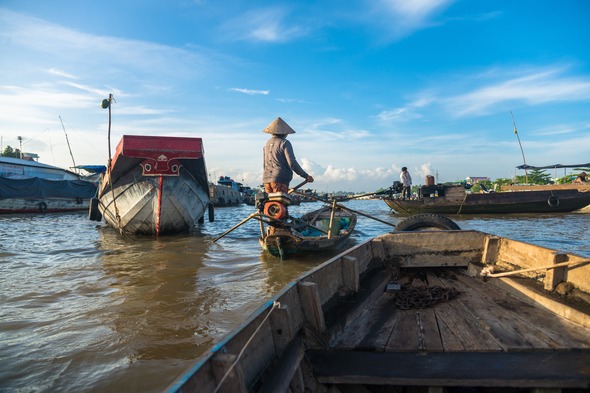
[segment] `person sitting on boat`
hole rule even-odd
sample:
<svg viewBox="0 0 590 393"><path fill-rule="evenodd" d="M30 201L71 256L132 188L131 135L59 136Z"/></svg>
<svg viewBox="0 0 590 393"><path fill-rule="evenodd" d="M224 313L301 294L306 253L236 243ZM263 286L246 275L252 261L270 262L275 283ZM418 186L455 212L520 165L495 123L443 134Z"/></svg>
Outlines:
<svg viewBox="0 0 590 393"><path fill-rule="evenodd" d="M402 198L405 198L410 199L411 197L411 193L412 179L408 171L407 172L407 167L402 167L402 171L400 174L400 179L402 183L403 188L402 191Z"/></svg>
<svg viewBox="0 0 590 393"><path fill-rule="evenodd" d="M292 145L286 138L288 134L293 134L296 132L284 121L279 117L262 131L273 135L265 144L263 151L263 181L265 192L270 193L279 192L283 192L287 193L289 189L289 184L293 177L293 172L304 178L310 183L314 181L313 177L306 172L299 164L296 160Z"/></svg>
<svg viewBox="0 0 590 393"><path fill-rule="evenodd" d="M585 172L581 172L578 176L573 182L574 183L585 183L587 182L586 177L587 176Z"/></svg>

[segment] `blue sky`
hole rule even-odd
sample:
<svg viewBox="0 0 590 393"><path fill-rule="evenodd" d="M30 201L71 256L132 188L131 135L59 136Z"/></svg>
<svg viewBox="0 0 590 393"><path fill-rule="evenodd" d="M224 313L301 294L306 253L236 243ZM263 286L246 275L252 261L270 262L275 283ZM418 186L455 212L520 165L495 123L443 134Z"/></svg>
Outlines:
<svg viewBox="0 0 590 393"><path fill-rule="evenodd" d="M524 162L512 122L513 113L528 165L580 164L590 161L590 2L583 0L488 1L408 0L307 1L107 0L98 2L1 0L0 9L0 131L3 146L19 147L17 136L23 136L23 151L39 153L41 162L66 167L73 166L59 117L62 118L76 164L106 164L108 157L107 133L108 113L99 107L102 99L114 94L111 142L113 149L123 134L203 137L206 161L212 181L224 174L253 187L261 183L262 147L268 136L261 131L279 115L297 132L289 136L300 164L317 179L313 186L319 191L372 191L398 180L400 168L407 165L416 185L423 183L426 175L436 175L439 182L460 180L469 176L508 177L525 173L514 168Z"/></svg>

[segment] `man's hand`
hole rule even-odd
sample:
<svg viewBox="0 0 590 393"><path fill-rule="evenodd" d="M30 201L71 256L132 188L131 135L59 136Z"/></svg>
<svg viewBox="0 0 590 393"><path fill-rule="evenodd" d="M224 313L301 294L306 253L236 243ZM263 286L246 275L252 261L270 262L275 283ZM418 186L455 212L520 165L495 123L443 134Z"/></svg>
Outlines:
<svg viewBox="0 0 590 393"><path fill-rule="evenodd" d="M306 181L310 183L314 182L314 178L311 176L307 176L306 180L308 180Z"/></svg>

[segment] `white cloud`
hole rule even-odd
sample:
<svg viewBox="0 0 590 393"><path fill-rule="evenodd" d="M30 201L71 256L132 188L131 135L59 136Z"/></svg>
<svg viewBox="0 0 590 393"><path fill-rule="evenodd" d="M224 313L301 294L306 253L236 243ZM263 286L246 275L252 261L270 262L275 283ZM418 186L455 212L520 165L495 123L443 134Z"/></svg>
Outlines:
<svg viewBox="0 0 590 393"><path fill-rule="evenodd" d="M451 118L484 115L500 111L506 111L505 103L521 102L530 105L572 101L590 101L590 78L571 76L566 74L568 67L556 66L543 68L526 68L519 70L510 69L502 70L495 68L471 75L451 76L444 76L444 81L439 87L431 86L427 92L419 93L419 98L409 102L402 106L380 112L375 117L383 121L405 121L418 119L425 116L420 109L427 108L431 111L434 106L440 105ZM437 91L445 91L444 95L433 93ZM453 84L449 85L448 80L454 80ZM464 88L472 90L464 91L459 90Z"/></svg>
<svg viewBox="0 0 590 393"><path fill-rule="evenodd" d="M251 10L232 19L222 25L221 30L225 38L232 41L247 41L273 43L282 43L291 41L302 37L308 34L307 28L290 20L289 19L288 11L284 8L275 7L273 8L259 9Z"/></svg>
<svg viewBox="0 0 590 393"><path fill-rule="evenodd" d="M370 3L374 9L370 16L372 21L377 21L383 30L388 31L386 39L399 39L410 35L416 31L425 28L435 25L434 18L436 14L449 7L455 0L378 0Z"/></svg>
<svg viewBox="0 0 590 393"><path fill-rule="evenodd" d="M480 115L492 112L505 102L518 101L533 105L537 105L552 102L577 101L590 101L590 78L572 77L563 75L564 69L560 67L541 70L526 70L521 76L503 81L493 82L466 93L441 100L448 112L458 117Z"/></svg>
<svg viewBox="0 0 590 393"><path fill-rule="evenodd" d="M405 121L418 119L424 116L419 112L420 108L427 106L436 99L430 95L422 94L422 96L407 104L403 107L396 108L389 110L385 110L381 112L376 116L379 120L384 121Z"/></svg>
<svg viewBox="0 0 590 393"><path fill-rule="evenodd" d="M229 91L233 91L246 94L249 95L266 95L270 94L270 90L254 90L242 88L230 88Z"/></svg>
<svg viewBox="0 0 590 393"><path fill-rule="evenodd" d="M60 70L55 68L51 68L46 71L49 73L58 76L70 79L78 79L76 76L66 72L67 71Z"/></svg>

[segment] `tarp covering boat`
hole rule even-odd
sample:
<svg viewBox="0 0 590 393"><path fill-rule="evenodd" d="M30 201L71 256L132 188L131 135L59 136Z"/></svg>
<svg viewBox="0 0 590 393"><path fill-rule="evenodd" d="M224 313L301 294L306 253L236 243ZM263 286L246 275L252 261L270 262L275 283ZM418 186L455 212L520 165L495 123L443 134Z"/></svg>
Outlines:
<svg viewBox="0 0 590 393"><path fill-rule="evenodd" d="M93 183L81 180L49 180L40 178L14 179L0 177L0 199L15 198L78 198L89 199L95 195L97 186Z"/></svg>
<svg viewBox="0 0 590 393"><path fill-rule="evenodd" d="M563 168L577 168L590 167L590 163L585 163L583 164L575 164L571 165L557 164L545 166L534 166L526 164L515 167L518 169L520 169L529 170L527 169L536 170L548 169Z"/></svg>

